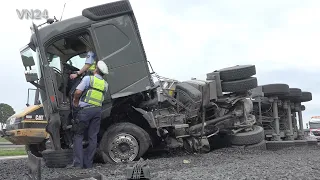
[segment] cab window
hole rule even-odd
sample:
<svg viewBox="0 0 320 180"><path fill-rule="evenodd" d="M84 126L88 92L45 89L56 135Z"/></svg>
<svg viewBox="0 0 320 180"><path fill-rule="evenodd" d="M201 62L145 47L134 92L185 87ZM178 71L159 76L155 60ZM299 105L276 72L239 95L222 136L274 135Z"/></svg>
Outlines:
<svg viewBox="0 0 320 180"><path fill-rule="evenodd" d="M57 68L60 72L61 70L61 63L60 58L59 56L48 53L47 57L48 55L49 66L52 67Z"/></svg>
<svg viewBox="0 0 320 180"><path fill-rule="evenodd" d="M82 55L77 55L68 60L67 63L68 64L77 68L80 70L85 64L86 58L86 54L80 54Z"/></svg>

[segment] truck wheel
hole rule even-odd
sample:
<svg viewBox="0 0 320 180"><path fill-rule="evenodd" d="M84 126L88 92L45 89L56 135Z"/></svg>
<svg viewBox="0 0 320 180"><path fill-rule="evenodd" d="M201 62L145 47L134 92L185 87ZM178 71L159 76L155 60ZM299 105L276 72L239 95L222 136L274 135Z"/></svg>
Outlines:
<svg viewBox="0 0 320 180"><path fill-rule="evenodd" d="M279 100L280 99L286 100L284 99L295 101L299 100L300 97L301 99L302 93L301 89L297 88L289 88L289 94L281 96L279 96Z"/></svg>
<svg viewBox="0 0 320 180"><path fill-rule="evenodd" d="M301 105L301 111L304 111L306 109L304 105Z"/></svg>
<svg viewBox="0 0 320 180"><path fill-rule="evenodd" d="M139 159L149 148L151 144L149 140L150 138L148 134L145 130L138 126L131 123L125 122L123 123L118 123L110 126L104 134L100 142L99 148L101 151L102 158L105 163L109 162L110 163L117 163L125 161L133 161Z"/></svg>
<svg viewBox="0 0 320 180"><path fill-rule="evenodd" d="M256 70L255 65L236 65L238 66L234 66L226 68L225 68L215 71L220 73L220 79L223 81L234 81L248 78L256 74Z"/></svg>
<svg viewBox="0 0 320 180"><path fill-rule="evenodd" d="M177 84L175 90L178 92L176 93L182 92L179 96L178 102L179 101L183 103L187 103L191 101L192 102L197 102L201 101L202 97L202 93L197 89L191 85L185 82L182 82Z"/></svg>
<svg viewBox="0 0 320 180"><path fill-rule="evenodd" d="M253 130L251 131L238 133L233 136L231 140L231 144L236 145L250 145L257 144L264 140L264 129L260 126L253 126Z"/></svg>
<svg viewBox="0 0 320 180"><path fill-rule="evenodd" d="M289 94L289 86L286 84L267 84L269 85L264 85L262 86L262 90L264 94L265 97L276 96Z"/></svg>
<svg viewBox="0 0 320 180"><path fill-rule="evenodd" d="M63 149L59 150L46 150L42 152L43 158L45 162L45 165L49 168L64 168L69 164L71 163L69 159L73 157L73 153L72 149Z"/></svg>
<svg viewBox="0 0 320 180"><path fill-rule="evenodd" d="M251 78L243 79L244 80L231 81L223 82L221 83L222 87L222 91L225 92L245 92L251 89L252 89L256 88L258 84L257 79L256 77L249 77Z"/></svg>
<svg viewBox="0 0 320 180"><path fill-rule="evenodd" d="M310 92L303 92L302 91L301 96L298 100L300 102L307 102L312 100L312 93Z"/></svg>

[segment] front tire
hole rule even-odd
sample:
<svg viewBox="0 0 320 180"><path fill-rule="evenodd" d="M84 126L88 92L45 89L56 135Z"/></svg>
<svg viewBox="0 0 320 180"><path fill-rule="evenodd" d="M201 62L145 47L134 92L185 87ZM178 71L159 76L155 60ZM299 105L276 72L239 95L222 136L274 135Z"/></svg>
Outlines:
<svg viewBox="0 0 320 180"><path fill-rule="evenodd" d="M245 132L241 132L236 134L232 137L231 143L234 145L250 145L257 144L264 140L264 129L260 126L258 126L254 125L252 131Z"/></svg>
<svg viewBox="0 0 320 180"><path fill-rule="evenodd" d="M99 148L102 158L105 163L109 162L110 163L117 163L127 161L133 161L139 159L149 148L151 144L149 134L145 130L140 127L136 125L131 123L126 122L124 123L118 123L113 125L109 127L105 133L104 133L100 143Z"/></svg>

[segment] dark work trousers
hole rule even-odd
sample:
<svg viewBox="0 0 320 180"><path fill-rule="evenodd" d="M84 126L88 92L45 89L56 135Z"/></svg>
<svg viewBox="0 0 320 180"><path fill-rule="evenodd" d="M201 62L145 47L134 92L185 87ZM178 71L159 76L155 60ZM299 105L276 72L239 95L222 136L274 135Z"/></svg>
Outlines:
<svg viewBox="0 0 320 180"><path fill-rule="evenodd" d="M86 108L81 110L77 113L76 122L75 121L76 128L74 136L74 144L73 148L74 156L74 163L73 165L78 167L85 168L91 168L93 165L93 159L96 151L97 143L97 134L99 133L101 120L101 107L93 107L89 108ZM83 146L82 142L84 137L84 134L87 129L88 137L88 146L84 152L83 147Z"/></svg>

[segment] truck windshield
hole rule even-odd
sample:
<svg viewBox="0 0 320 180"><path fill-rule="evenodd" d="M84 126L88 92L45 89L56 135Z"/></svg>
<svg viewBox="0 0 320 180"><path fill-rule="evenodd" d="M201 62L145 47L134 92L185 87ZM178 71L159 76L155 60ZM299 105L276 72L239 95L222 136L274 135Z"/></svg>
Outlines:
<svg viewBox="0 0 320 180"><path fill-rule="evenodd" d="M27 44L20 52L20 53L22 60L23 63L26 68L26 73L35 73L37 74L39 79L41 78L41 73L40 69L38 56L38 52L33 51ZM30 68L27 68L28 67Z"/></svg>
<svg viewBox="0 0 320 180"><path fill-rule="evenodd" d="M320 128L320 122L314 123L316 122L310 123L312 122L309 123L310 129L316 129Z"/></svg>

